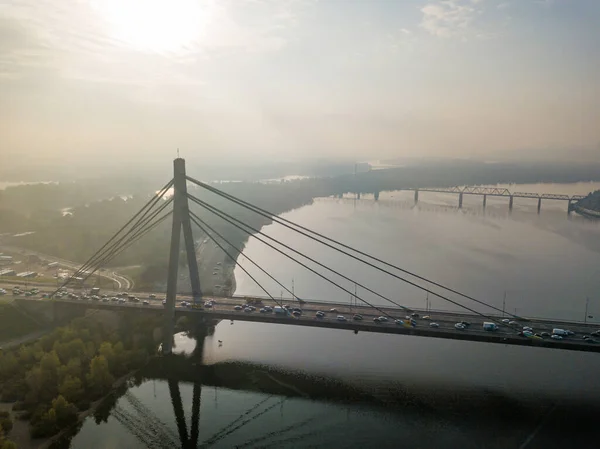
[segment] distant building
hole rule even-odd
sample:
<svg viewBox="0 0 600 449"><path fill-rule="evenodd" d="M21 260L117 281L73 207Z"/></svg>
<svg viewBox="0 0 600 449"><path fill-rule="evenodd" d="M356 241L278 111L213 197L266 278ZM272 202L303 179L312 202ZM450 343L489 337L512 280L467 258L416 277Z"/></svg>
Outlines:
<svg viewBox="0 0 600 449"><path fill-rule="evenodd" d="M47 267L50 268L54 268L58 266L58 262L50 262L52 263L48 263Z"/></svg>
<svg viewBox="0 0 600 449"><path fill-rule="evenodd" d="M35 277L37 276L37 272L29 271L25 271L27 272L22 272L17 274L16 276L18 277L29 278Z"/></svg>
<svg viewBox="0 0 600 449"><path fill-rule="evenodd" d="M4 255L0 255L0 266L3 265L9 265L13 263L13 257L11 256Z"/></svg>
<svg viewBox="0 0 600 449"><path fill-rule="evenodd" d="M0 276L15 276L16 274L15 270L9 269L2 269L4 270L0 270Z"/></svg>

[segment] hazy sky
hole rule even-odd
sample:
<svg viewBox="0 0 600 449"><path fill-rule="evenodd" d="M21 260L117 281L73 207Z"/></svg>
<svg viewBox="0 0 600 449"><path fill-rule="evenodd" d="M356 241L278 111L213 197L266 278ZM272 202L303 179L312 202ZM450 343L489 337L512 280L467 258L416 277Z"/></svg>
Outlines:
<svg viewBox="0 0 600 449"><path fill-rule="evenodd" d="M0 0L0 162L44 156L49 159L88 157L171 159L179 146L183 155L218 159L228 156L244 157L263 154L271 158L293 158L301 156L345 156L371 158L396 156L461 155L484 154L489 151L599 146L600 135L600 0L77 0Z"/></svg>

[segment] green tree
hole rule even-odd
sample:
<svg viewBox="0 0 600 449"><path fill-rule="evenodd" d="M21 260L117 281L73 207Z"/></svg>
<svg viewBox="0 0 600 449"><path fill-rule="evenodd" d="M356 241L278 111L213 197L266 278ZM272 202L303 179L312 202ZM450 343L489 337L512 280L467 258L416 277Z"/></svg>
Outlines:
<svg viewBox="0 0 600 449"><path fill-rule="evenodd" d="M12 441L8 440L4 440L2 443L2 446L1 444L0 449L17 449L17 444Z"/></svg>
<svg viewBox="0 0 600 449"><path fill-rule="evenodd" d="M4 434L5 429L0 424L0 449L17 449L17 447L15 443L5 438L5 432ZM11 422L11 426L12 428L12 424Z"/></svg>
<svg viewBox="0 0 600 449"><path fill-rule="evenodd" d="M82 383L80 379L69 375L63 381L59 388L59 393L70 402L77 402L83 398L84 392Z"/></svg>
<svg viewBox="0 0 600 449"><path fill-rule="evenodd" d="M51 411L54 411L56 416L56 422L59 427L64 427L76 421L77 419L77 409L74 405L69 403L61 394L52 401L52 407Z"/></svg>
<svg viewBox="0 0 600 449"><path fill-rule="evenodd" d="M17 359L12 352L8 352L10 353L0 354L0 379L4 379L8 378L14 374L18 367L18 363Z"/></svg>
<svg viewBox="0 0 600 449"><path fill-rule="evenodd" d="M91 360L96 354L96 345L91 341L90 341L86 343L85 358L89 360Z"/></svg>
<svg viewBox="0 0 600 449"><path fill-rule="evenodd" d="M105 342L100 345L99 354L105 358L108 363L109 368L111 372L114 372L116 361L116 357L113 348L112 344L109 342Z"/></svg>
<svg viewBox="0 0 600 449"><path fill-rule="evenodd" d="M40 362L40 368L44 373L56 375L57 371L60 366L60 361L58 355L53 351L43 356Z"/></svg>
<svg viewBox="0 0 600 449"><path fill-rule="evenodd" d="M25 381L28 388L28 393L26 399L27 402L32 404L39 402L42 390L44 388L42 372L40 368L35 367L28 372L25 378Z"/></svg>
<svg viewBox="0 0 600 449"><path fill-rule="evenodd" d="M53 348L62 363L65 364L73 358L80 358L85 355L86 350L86 346L80 338L77 338L67 342L59 341L55 342Z"/></svg>
<svg viewBox="0 0 600 449"><path fill-rule="evenodd" d="M101 355L98 355L91 360L90 365L90 371L88 375L88 381L90 388L100 394L102 394L108 391L114 382L114 378L110 372L108 363L105 357Z"/></svg>

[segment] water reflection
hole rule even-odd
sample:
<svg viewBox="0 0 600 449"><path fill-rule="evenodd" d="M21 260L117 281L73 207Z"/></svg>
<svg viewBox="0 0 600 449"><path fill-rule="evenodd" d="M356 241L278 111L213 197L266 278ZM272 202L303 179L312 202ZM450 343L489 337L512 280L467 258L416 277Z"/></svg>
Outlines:
<svg viewBox="0 0 600 449"><path fill-rule="evenodd" d="M96 449L118 447L138 448L247 447L301 448L306 447L330 447L361 448L367 447L450 448L492 448L521 447L537 428L534 447L565 448L553 432L559 425L561 434L570 435L570 447L593 448L593 427L587 427L587 432L580 432L582 426L588 426L598 407L588 402L558 401L542 397L500 393L482 389L421 389L398 382L371 384L350 383L335 377L315 375L300 371L289 371L271 366L237 362L224 362L212 365L202 364L196 357L182 354L155 360L131 381L128 389L117 392L104 410L96 411L95 420L88 419L69 447ZM180 349L184 346L193 351L195 343L179 335Z"/></svg>

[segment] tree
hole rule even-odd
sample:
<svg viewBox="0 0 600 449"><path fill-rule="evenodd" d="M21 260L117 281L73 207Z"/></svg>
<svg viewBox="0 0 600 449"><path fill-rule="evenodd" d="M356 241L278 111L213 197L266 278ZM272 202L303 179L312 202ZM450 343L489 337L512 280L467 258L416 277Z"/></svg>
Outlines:
<svg viewBox="0 0 600 449"><path fill-rule="evenodd" d="M109 342L105 342L100 345L99 354L104 357L107 361L111 372L114 372L115 366L115 353L112 344Z"/></svg>
<svg viewBox="0 0 600 449"><path fill-rule="evenodd" d="M9 440L5 439L5 437L4 433L5 429L0 424L0 449L17 449L17 447L15 443ZM11 429L12 427L12 421L11 423Z"/></svg>
<svg viewBox="0 0 600 449"><path fill-rule="evenodd" d="M56 375L57 371L60 366L60 361L56 352L53 351L44 355L40 362L40 368L45 374L52 375L50 374Z"/></svg>
<svg viewBox="0 0 600 449"><path fill-rule="evenodd" d="M64 427L76 421L77 419L77 409L74 405L69 403L61 394L52 401L52 407L51 411L54 411L56 416L56 422L59 427Z"/></svg>
<svg viewBox="0 0 600 449"><path fill-rule="evenodd" d="M80 358L71 358L67 364L68 365L61 366L59 370L59 383L61 383L69 376L76 378L81 379L82 375L82 366Z"/></svg>
<svg viewBox="0 0 600 449"><path fill-rule="evenodd" d="M61 384L59 388L59 393L66 398L69 402L78 402L83 396L84 392L81 380L78 378L68 375Z"/></svg>
<svg viewBox="0 0 600 449"><path fill-rule="evenodd" d="M93 341L89 341L86 345L85 356L86 359L90 360L95 356L96 352L96 346Z"/></svg>
<svg viewBox="0 0 600 449"><path fill-rule="evenodd" d="M107 360L104 356L98 355L91 360L90 365L90 372L88 376L88 381L90 388L98 393L102 394L108 391L114 382L114 379L110 372Z"/></svg>
<svg viewBox="0 0 600 449"><path fill-rule="evenodd" d="M31 430L31 435L33 438L44 437L49 436L55 434L58 429L57 426L57 420L56 411L52 408L41 415L41 418L36 422L34 424Z"/></svg>
<svg viewBox="0 0 600 449"><path fill-rule="evenodd" d="M7 433L11 431L13 427L13 423L9 412L7 411L0 411L0 427L3 431Z"/></svg>
<svg viewBox="0 0 600 449"><path fill-rule="evenodd" d="M68 363L71 359L75 358L79 358L85 355L86 349L85 345L80 338L77 338L65 343L58 341L53 346L54 350L58 355L60 361L64 364Z"/></svg>
<svg viewBox="0 0 600 449"><path fill-rule="evenodd" d="M25 378L25 381L29 390L26 400L30 403L34 403L38 402L43 388L42 372L40 368L35 367L28 372Z"/></svg>
<svg viewBox="0 0 600 449"><path fill-rule="evenodd" d="M16 358L12 352L4 354L0 354L0 379L5 379L13 375L16 370L17 370L18 366L18 362Z"/></svg>

